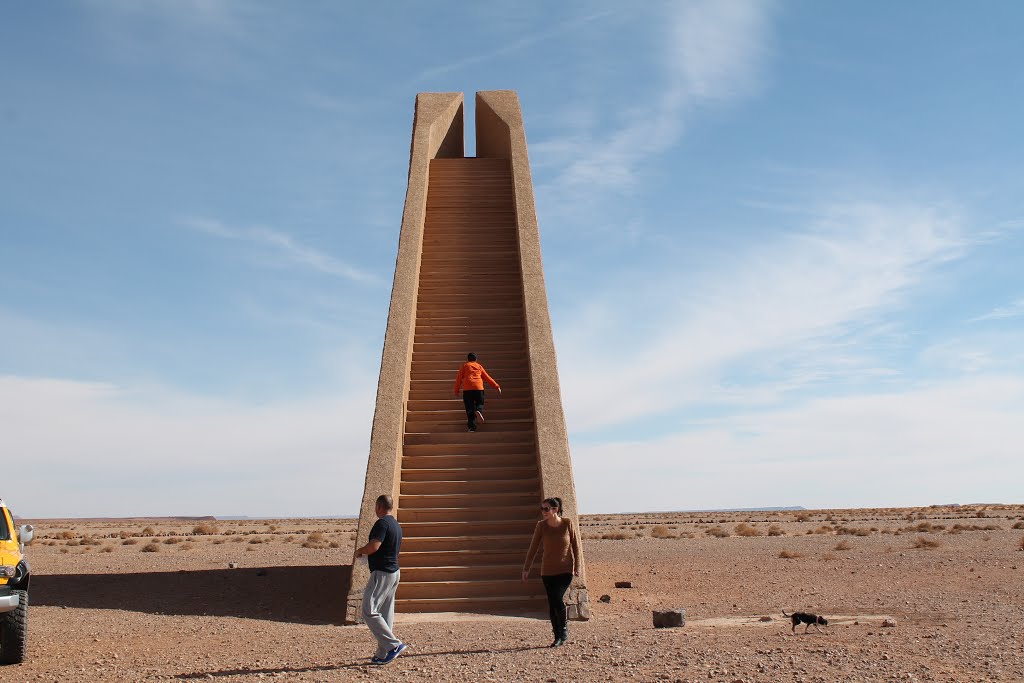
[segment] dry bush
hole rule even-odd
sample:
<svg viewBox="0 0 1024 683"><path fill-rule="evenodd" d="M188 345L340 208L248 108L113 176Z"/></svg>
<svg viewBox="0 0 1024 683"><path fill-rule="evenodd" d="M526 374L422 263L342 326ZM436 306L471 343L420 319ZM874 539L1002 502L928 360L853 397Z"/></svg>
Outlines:
<svg viewBox="0 0 1024 683"><path fill-rule="evenodd" d="M1024 529L1024 521L1019 521L1014 524L1013 524L1011 528L1014 529Z"/></svg>
<svg viewBox="0 0 1024 683"><path fill-rule="evenodd" d="M171 545L181 543L183 539L176 537L167 537L163 542L164 544Z"/></svg>
<svg viewBox="0 0 1024 683"><path fill-rule="evenodd" d="M784 559L793 559L800 558L804 556L803 554L795 551L786 550L782 550L778 555L779 558Z"/></svg>
<svg viewBox="0 0 1024 683"><path fill-rule="evenodd" d="M822 525L813 531L816 534L827 535L831 535L834 530L832 526L826 525Z"/></svg>
<svg viewBox="0 0 1024 683"><path fill-rule="evenodd" d="M284 542L287 543L291 543L295 541L294 537L289 535L284 538ZM597 534L590 537L593 538L598 538Z"/></svg>
<svg viewBox="0 0 1024 683"><path fill-rule="evenodd" d="M178 549L180 551L187 551L191 550L195 547L192 543L188 542L185 542L180 545Z"/></svg>
<svg viewBox="0 0 1024 683"><path fill-rule="evenodd" d="M307 538L308 541L314 543L322 542L326 540L326 537L324 533L319 531L315 531L310 533Z"/></svg>
<svg viewBox="0 0 1024 683"><path fill-rule="evenodd" d="M652 538L666 539L675 538L675 535L664 525L655 525L650 532Z"/></svg>
<svg viewBox="0 0 1024 683"><path fill-rule="evenodd" d="M852 549L852 545L846 539L842 540L834 546L834 550L841 551Z"/></svg>
<svg viewBox="0 0 1024 683"><path fill-rule="evenodd" d="M1021 537L1021 538L1018 544L1018 550L1020 551L1024 551L1024 537Z"/></svg>
<svg viewBox="0 0 1024 683"><path fill-rule="evenodd" d="M773 537L784 536L785 534L781 526L777 524L773 524L769 526L767 531L767 535Z"/></svg>
<svg viewBox="0 0 1024 683"><path fill-rule="evenodd" d="M249 540L249 544L258 544L267 543L271 540L270 539L262 538L253 538Z"/></svg>
<svg viewBox="0 0 1024 683"><path fill-rule="evenodd" d="M329 548L335 549L340 548L340 544L336 541L331 541L328 545Z"/></svg>
<svg viewBox="0 0 1024 683"><path fill-rule="evenodd" d="M74 547L82 545L82 542L78 539L73 539L66 542L65 545Z"/></svg>
<svg viewBox="0 0 1024 683"><path fill-rule="evenodd" d="M122 539L124 539L129 538L132 534L127 531L123 530L118 533L118 537Z"/></svg>
<svg viewBox="0 0 1024 683"><path fill-rule="evenodd" d="M834 554L830 552L826 552L822 557L822 561L834 561L840 558Z"/></svg>
<svg viewBox="0 0 1024 683"><path fill-rule="evenodd" d="M751 526L746 523L740 523L735 526L734 530L737 536L746 537L754 537L763 535L763 532L756 528Z"/></svg>
<svg viewBox="0 0 1024 683"><path fill-rule="evenodd" d="M62 554L66 554L70 552L68 548L60 548L59 551Z"/></svg>
<svg viewBox="0 0 1024 683"><path fill-rule="evenodd" d="M804 522L810 520L812 516L810 512L799 512L794 517L795 521L800 522Z"/></svg>
<svg viewBox="0 0 1024 683"><path fill-rule="evenodd" d="M227 541L224 539L219 538L217 539L212 540L212 544L218 545L223 544Z"/></svg>
<svg viewBox="0 0 1024 683"><path fill-rule="evenodd" d="M105 553L110 553L114 550L113 546L105 546L99 551Z"/></svg>
<svg viewBox="0 0 1024 683"><path fill-rule="evenodd" d="M624 540L630 537L622 532L612 532L610 533L601 534L601 538L607 540Z"/></svg>
<svg viewBox="0 0 1024 683"><path fill-rule="evenodd" d="M940 546L942 542L935 540L926 538L922 536L918 536L911 547L919 549L933 549Z"/></svg>
<svg viewBox="0 0 1024 683"><path fill-rule="evenodd" d="M212 535L218 533L218 529L215 524L208 522L202 522L194 527L192 531L192 535Z"/></svg>
<svg viewBox="0 0 1024 683"><path fill-rule="evenodd" d="M141 535L149 537L157 535L156 531L152 526L147 526L142 530Z"/></svg>
<svg viewBox="0 0 1024 683"><path fill-rule="evenodd" d="M122 541L122 545L134 545L138 543L138 540L135 538L127 538Z"/></svg>
<svg viewBox="0 0 1024 683"><path fill-rule="evenodd" d="M231 539L233 543L242 543L246 540L240 536L235 536L235 537Z"/></svg>
<svg viewBox="0 0 1024 683"><path fill-rule="evenodd" d="M872 532L877 529L869 529L861 527L855 530L854 535L861 537L870 536Z"/></svg>
<svg viewBox="0 0 1024 683"><path fill-rule="evenodd" d="M77 538L77 536L74 532L66 530L56 534L56 538L64 540Z"/></svg>
<svg viewBox="0 0 1024 683"><path fill-rule="evenodd" d="M160 548L158 544L154 542L150 542L141 548L141 552L159 552Z"/></svg>
<svg viewBox="0 0 1024 683"><path fill-rule="evenodd" d="M716 538L725 538L731 535L729 531L725 529L720 526L715 526L706 530L706 534L712 536Z"/></svg>

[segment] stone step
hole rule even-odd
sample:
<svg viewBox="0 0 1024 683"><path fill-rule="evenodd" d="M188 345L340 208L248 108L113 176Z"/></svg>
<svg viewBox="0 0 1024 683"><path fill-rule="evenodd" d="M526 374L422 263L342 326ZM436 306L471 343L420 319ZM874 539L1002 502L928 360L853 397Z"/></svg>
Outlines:
<svg viewBox="0 0 1024 683"><path fill-rule="evenodd" d="M414 510L457 509L478 510L484 508L515 508L516 512L505 519L539 518L535 508L540 504L533 491L521 491L509 492L437 493L403 493L401 497L401 508L403 514ZM503 519L498 517L491 519Z"/></svg>
<svg viewBox="0 0 1024 683"><path fill-rule="evenodd" d="M525 448L534 446L535 437L532 429L517 431L512 431L505 429L489 428L485 425L478 425L479 432L459 432L434 434L414 433L404 434L404 446L429 445L464 445L468 444L492 452L491 446L499 444L509 446L520 444Z"/></svg>
<svg viewBox="0 0 1024 683"><path fill-rule="evenodd" d="M429 455L410 455L406 453L402 459L402 477L415 470L429 470L484 467L507 468L530 467L537 467L537 458L534 452L502 453L500 449L477 447L472 449L474 454L450 454L450 450L455 450L455 446L443 445L438 450L444 453ZM402 450L408 451L408 446Z"/></svg>
<svg viewBox="0 0 1024 683"><path fill-rule="evenodd" d="M402 556L407 552L427 552L467 550L498 551L510 553L517 553L524 557L532 540L532 533L527 533L500 535L478 535L451 537L445 536L410 536L403 537L402 546Z"/></svg>
<svg viewBox="0 0 1024 683"><path fill-rule="evenodd" d="M462 413L464 405L461 398L450 395L444 399L430 400L411 400L406 404L409 414L419 413L423 411L441 411L445 412L454 411ZM532 414L532 402L528 399L511 398L504 392L499 396L487 396L488 401L487 410L499 410L522 411ZM494 399L492 404L490 399Z"/></svg>
<svg viewBox="0 0 1024 683"><path fill-rule="evenodd" d="M406 539L423 538L447 538L453 540L472 537L507 538L517 539L521 536L531 536L537 523L536 518L504 520L459 520L453 521L407 522L402 519L403 511L399 502L398 511L398 520L403 526L403 548Z"/></svg>
<svg viewBox="0 0 1024 683"><path fill-rule="evenodd" d="M515 565L522 566L528 549L504 550L483 550L477 549L422 551L409 551L403 546L399 561L404 575L406 567L414 567L431 568L449 566L479 566L483 567L492 566Z"/></svg>
<svg viewBox="0 0 1024 683"><path fill-rule="evenodd" d="M453 581L468 581L521 580L522 566L527 552L523 551L517 562L502 564L449 566L420 566L414 567L403 564L401 568L401 582L430 582ZM539 581L539 569L536 564L531 573L531 577ZM406 559L403 553L402 560Z"/></svg>
<svg viewBox="0 0 1024 683"><path fill-rule="evenodd" d="M493 466L490 456L483 456L485 464L477 467L469 467L461 465L446 467L431 467L403 468L400 475L402 484L411 483L441 483L449 481L464 481L468 483L478 481L517 481L536 480L538 475L535 455L528 455L531 460L530 464L505 466L499 465ZM457 458L463 458L467 456L453 456ZM438 456L424 456L429 458Z"/></svg>
<svg viewBox="0 0 1024 683"><path fill-rule="evenodd" d="M406 497L414 495L486 494L526 493L536 497L540 492L540 483L537 476L527 478L515 479L445 479L403 480L400 484L400 493L404 504ZM438 470L438 472L449 472L449 470Z"/></svg>
<svg viewBox="0 0 1024 683"><path fill-rule="evenodd" d="M458 423L465 426L466 420L466 414L462 400L451 401L450 410L419 411L408 409L406 416L406 430L415 432L421 430L409 428L413 423L438 424ZM486 402L484 412L488 423L496 422L504 420L515 420L519 421L528 420L532 422L533 418L533 411L527 408L518 408L510 407L503 401L495 400Z"/></svg>
<svg viewBox="0 0 1024 683"><path fill-rule="evenodd" d="M396 613L438 613L445 612L516 615L541 617L547 614L547 606L546 597L542 594L534 596L479 598L436 598L395 600Z"/></svg>
<svg viewBox="0 0 1024 683"><path fill-rule="evenodd" d="M520 577L501 579L458 581L406 581L403 576L396 593L396 600L424 598L433 599L487 597L536 596L539 590L541 595L545 594L543 584L539 579L523 583Z"/></svg>
<svg viewBox="0 0 1024 683"><path fill-rule="evenodd" d="M493 506L479 506L471 508L456 507L416 508L403 507L401 512L403 523L420 522L452 522L465 521L469 522L488 521L506 521L510 519L529 519L537 517L533 513L538 507L540 496L534 493L525 497L533 501L529 504L511 506L501 505L499 501ZM492 496L497 494L488 494Z"/></svg>

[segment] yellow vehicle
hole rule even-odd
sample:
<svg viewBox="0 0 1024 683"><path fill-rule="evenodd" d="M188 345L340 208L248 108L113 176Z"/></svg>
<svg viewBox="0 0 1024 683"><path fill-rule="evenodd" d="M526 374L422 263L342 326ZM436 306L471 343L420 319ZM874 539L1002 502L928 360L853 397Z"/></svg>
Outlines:
<svg viewBox="0 0 1024 683"><path fill-rule="evenodd" d="M32 525L23 525L16 530L12 514L0 498L0 664L13 664L23 662L27 652L28 596L30 569L24 555L24 547L33 537Z"/></svg>

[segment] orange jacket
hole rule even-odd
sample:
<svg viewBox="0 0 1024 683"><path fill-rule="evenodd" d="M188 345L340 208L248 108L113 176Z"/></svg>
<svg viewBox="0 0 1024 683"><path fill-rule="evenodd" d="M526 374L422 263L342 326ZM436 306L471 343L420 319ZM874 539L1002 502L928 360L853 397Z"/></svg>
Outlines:
<svg viewBox="0 0 1024 683"><path fill-rule="evenodd" d="M472 361L465 363L460 369L455 382L454 393L457 394L462 390L484 390L483 380L485 380L495 388L500 390L499 384L492 378L487 373L483 366L476 362Z"/></svg>

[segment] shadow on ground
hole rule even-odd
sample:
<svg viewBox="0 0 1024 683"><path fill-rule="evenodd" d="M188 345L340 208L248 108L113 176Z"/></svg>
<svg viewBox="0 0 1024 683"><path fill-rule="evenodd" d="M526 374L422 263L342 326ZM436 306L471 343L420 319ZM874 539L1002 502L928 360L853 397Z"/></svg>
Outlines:
<svg viewBox="0 0 1024 683"><path fill-rule="evenodd" d="M337 566L298 566L165 572L108 574L34 575L32 579L32 605L97 609L114 609L155 614L176 615L225 616L307 624L342 624L351 577L351 565Z"/></svg>

